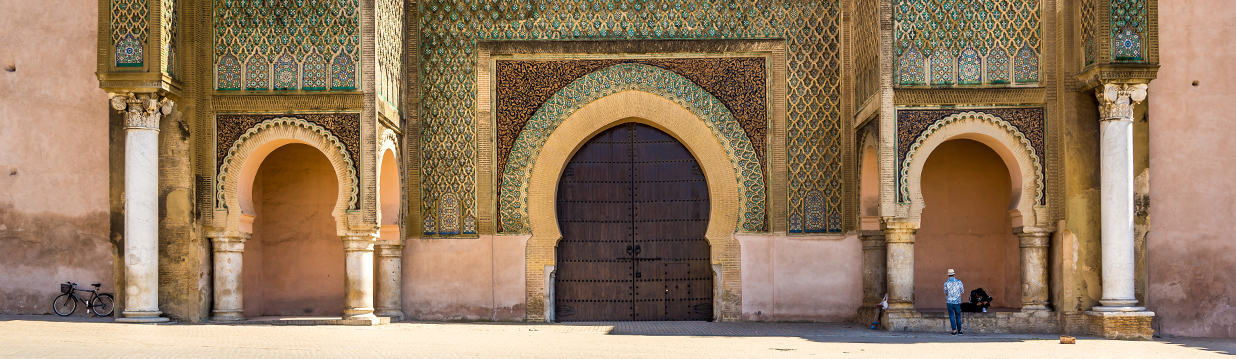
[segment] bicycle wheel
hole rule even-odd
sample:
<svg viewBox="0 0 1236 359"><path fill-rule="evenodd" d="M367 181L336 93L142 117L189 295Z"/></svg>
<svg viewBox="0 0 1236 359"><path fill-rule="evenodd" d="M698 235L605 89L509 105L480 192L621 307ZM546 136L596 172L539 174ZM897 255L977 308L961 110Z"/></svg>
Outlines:
<svg viewBox="0 0 1236 359"><path fill-rule="evenodd" d="M103 317L110 316L114 309L114 297L110 294L99 294L92 304L95 316Z"/></svg>
<svg viewBox="0 0 1236 359"><path fill-rule="evenodd" d="M66 293L55 298L53 304L53 309L55 313L61 316L70 316L76 309L77 301L73 297Z"/></svg>

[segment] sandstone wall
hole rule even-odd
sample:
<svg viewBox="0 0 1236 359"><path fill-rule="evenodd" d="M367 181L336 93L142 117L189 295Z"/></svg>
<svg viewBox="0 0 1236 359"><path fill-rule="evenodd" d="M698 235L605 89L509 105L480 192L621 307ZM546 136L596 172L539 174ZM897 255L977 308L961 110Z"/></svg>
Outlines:
<svg viewBox="0 0 1236 359"><path fill-rule="evenodd" d="M108 141L108 99L95 80L97 8L96 2L50 0L6 2L0 14L0 97L0 274L0 314L35 314L51 312L51 301L58 293L58 282L74 281L89 289L89 283L102 283L104 292L113 292L113 246L109 240Z"/></svg>
<svg viewBox="0 0 1236 359"><path fill-rule="evenodd" d="M1149 233L1147 237L1149 272L1148 307L1156 313L1155 328L1160 334L1236 338L1236 263L1236 183L1232 177L1236 164L1236 157L1229 152L1236 130L1232 124L1236 117L1236 68L1233 64L1236 54L1232 39L1236 32L1236 13L1228 0L1160 1L1160 49L1162 67L1149 89L1150 115Z"/></svg>

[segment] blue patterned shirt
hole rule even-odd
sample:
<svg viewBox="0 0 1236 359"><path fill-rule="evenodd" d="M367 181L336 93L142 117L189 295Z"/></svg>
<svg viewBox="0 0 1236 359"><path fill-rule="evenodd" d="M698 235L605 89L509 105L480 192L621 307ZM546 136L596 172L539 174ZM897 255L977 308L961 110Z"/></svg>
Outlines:
<svg viewBox="0 0 1236 359"><path fill-rule="evenodd" d="M960 304L962 300L961 296L964 291L964 286L962 282L954 277L950 277L944 284L943 288L946 295L946 304Z"/></svg>

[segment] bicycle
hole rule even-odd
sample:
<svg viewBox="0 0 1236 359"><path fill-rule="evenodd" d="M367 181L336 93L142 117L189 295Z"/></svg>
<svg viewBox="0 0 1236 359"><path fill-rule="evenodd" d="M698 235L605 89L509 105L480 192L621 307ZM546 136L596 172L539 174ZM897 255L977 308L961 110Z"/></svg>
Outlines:
<svg viewBox="0 0 1236 359"><path fill-rule="evenodd" d="M112 294L98 292L101 284L97 283L93 284L94 290L88 290L76 288L77 283L67 282L60 285L62 294L56 297L53 302L53 309L58 316L68 316L74 313L77 308L77 302L81 302L86 305L88 315L91 311L96 316L101 317L110 316L114 309L114 298ZM76 294L77 291L88 292L92 293L91 297L85 300Z"/></svg>

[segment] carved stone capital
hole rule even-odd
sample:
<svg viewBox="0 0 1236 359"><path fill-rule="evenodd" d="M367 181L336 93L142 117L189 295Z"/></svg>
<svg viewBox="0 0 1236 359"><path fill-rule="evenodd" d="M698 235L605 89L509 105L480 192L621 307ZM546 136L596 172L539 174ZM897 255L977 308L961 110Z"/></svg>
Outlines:
<svg viewBox="0 0 1236 359"><path fill-rule="evenodd" d="M223 252L243 252L244 248L244 243L249 239L250 235L248 234L243 234L239 236L223 236L211 237L214 252L218 253Z"/></svg>
<svg viewBox="0 0 1236 359"><path fill-rule="evenodd" d="M859 237L863 250L885 249L887 247L885 237L886 239L884 231L874 230L865 230L860 233Z"/></svg>
<svg viewBox="0 0 1236 359"><path fill-rule="evenodd" d="M1096 88L1096 96L1099 102L1100 119L1103 121L1114 120L1124 120L1131 121L1133 118L1133 110L1134 106L1144 100L1147 95L1147 84L1140 84L1107 83L1100 87Z"/></svg>
<svg viewBox="0 0 1236 359"><path fill-rule="evenodd" d="M366 231L362 232L349 232L347 235L341 236L344 244L345 251L368 251L372 252L378 240L378 235L377 231L370 232Z"/></svg>
<svg viewBox="0 0 1236 359"><path fill-rule="evenodd" d="M174 101L155 93L138 93L127 92L120 94L109 94L110 104L113 109L125 114L126 129L142 129L158 131L162 115L170 115L174 106Z"/></svg>
<svg viewBox="0 0 1236 359"><path fill-rule="evenodd" d="M904 243L913 244L915 241L915 233L919 227L919 223L901 220L889 220L884 222L882 226L885 234L886 243Z"/></svg>
<svg viewBox="0 0 1236 359"><path fill-rule="evenodd" d="M377 244L375 247L375 257L402 257L403 245L395 244Z"/></svg>

